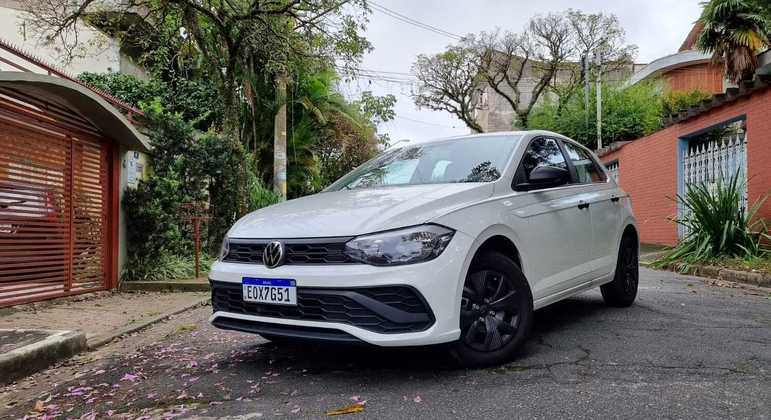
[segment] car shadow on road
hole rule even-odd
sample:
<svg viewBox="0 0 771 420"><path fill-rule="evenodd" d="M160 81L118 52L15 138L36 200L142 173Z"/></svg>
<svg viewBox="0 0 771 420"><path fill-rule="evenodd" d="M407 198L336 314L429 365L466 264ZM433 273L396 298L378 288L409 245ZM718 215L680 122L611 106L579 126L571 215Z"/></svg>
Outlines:
<svg viewBox="0 0 771 420"><path fill-rule="evenodd" d="M458 370L458 366L449 355L446 345L412 347L406 348L384 348L367 345L347 345L310 342L298 342L276 343L268 342L250 345L249 353L257 355L253 358L246 358L239 363L266 363L274 369L289 368L296 371L322 372L352 372L362 370L387 372L388 371L407 371L414 373ZM601 298L593 296L578 296L557 303L536 311L531 337L520 358L530 357L534 352L548 352L553 350L537 343L545 336L576 327L579 323L589 322L593 319L612 309L605 306Z"/></svg>
<svg viewBox="0 0 771 420"><path fill-rule="evenodd" d="M535 312L535 318L531 336L540 335L547 335L562 330L574 328L576 324L584 323L616 309L609 308L599 296L580 295L553 304L546 307L542 308Z"/></svg>

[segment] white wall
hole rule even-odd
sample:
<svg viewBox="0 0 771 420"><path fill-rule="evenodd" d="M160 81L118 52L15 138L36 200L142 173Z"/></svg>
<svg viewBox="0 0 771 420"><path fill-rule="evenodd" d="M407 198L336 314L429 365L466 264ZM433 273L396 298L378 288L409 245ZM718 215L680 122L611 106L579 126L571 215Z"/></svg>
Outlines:
<svg viewBox="0 0 771 420"><path fill-rule="evenodd" d="M83 48L78 50L78 56L70 63L63 63L63 55L55 45L43 45L32 30L24 22L24 12L14 7L18 7L15 2L7 0L0 0L0 37L17 47L21 47L24 51L58 67L62 68L73 75L86 71L103 73L111 71L116 72L121 72L121 56L118 42L85 25L79 25L79 38ZM31 66L5 50L0 49L0 56L23 66L34 72L44 73L43 69ZM8 71L17 70L4 63L0 63L0 71Z"/></svg>

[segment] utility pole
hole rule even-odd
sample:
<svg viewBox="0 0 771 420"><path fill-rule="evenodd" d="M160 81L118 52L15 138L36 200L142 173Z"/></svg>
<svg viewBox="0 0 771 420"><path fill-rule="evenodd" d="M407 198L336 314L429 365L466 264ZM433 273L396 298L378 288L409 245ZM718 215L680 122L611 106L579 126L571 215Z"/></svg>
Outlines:
<svg viewBox="0 0 771 420"><path fill-rule="evenodd" d="M601 52L598 48L595 52L595 57L597 70L596 81L596 103L597 133L597 150L602 149L602 93L601 89L602 71L602 63Z"/></svg>
<svg viewBox="0 0 771 420"><path fill-rule="evenodd" d="M274 154L273 177L274 189L280 196L282 201L286 200L287 194L287 111L286 101L287 97L287 84L288 76L286 72L282 71L275 77L276 91L276 100L279 107L274 119Z"/></svg>
<svg viewBox="0 0 771 420"><path fill-rule="evenodd" d="M586 136L588 136L584 139L588 142L590 137L589 130L589 111L590 103L589 99L590 91L590 83L589 79L590 75L590 60L589 56L590 52L587 50L585 54L581 56L582 74L582 78L584 85L584 106L585 128Z"/></svg>

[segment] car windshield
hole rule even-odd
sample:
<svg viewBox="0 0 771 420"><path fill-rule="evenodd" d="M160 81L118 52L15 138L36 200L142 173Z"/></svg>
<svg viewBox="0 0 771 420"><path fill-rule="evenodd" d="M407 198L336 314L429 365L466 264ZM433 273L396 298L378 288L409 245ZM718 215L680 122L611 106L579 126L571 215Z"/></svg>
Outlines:
<svg viewBox="0 0 771 420"><path fill-rule="evenodd" d="M513 149L522 137L507 135L464 138L404 147L389 151L365 163L330 186L326 191L369 188L384 186L453 183L488 182L498 180Z"/></svg>

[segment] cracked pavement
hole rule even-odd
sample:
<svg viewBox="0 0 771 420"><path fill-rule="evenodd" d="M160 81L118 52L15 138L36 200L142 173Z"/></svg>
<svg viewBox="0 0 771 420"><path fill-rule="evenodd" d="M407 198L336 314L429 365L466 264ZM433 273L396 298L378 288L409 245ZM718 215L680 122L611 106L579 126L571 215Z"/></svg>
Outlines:
<svg viewBox="0 0 771 420"><path fill-rule="evenodd" d="M537 311L532 335L521 357L500 367L474 370L456 369L439 348L387 349L310 345L277 345L252 335L216 330L206 323L211 307L199 308L19 382L0 391L0 417L57 415L61 418L123 418L222 417L251 418L321 418L327 411L366 400L365 409L348 417L401 419L426 418L659 418L768 418L771 414L771 295L767 289L717 287L694 277L643 269L637 303L628 309L606 308L597 289Z"/></svg>

